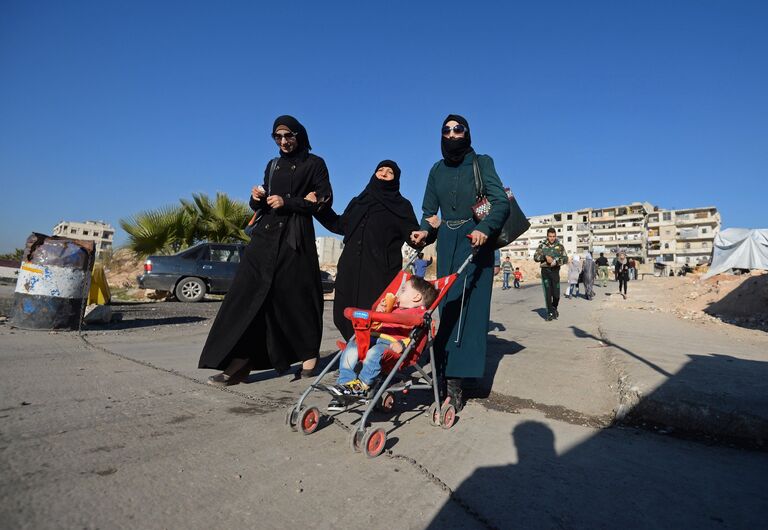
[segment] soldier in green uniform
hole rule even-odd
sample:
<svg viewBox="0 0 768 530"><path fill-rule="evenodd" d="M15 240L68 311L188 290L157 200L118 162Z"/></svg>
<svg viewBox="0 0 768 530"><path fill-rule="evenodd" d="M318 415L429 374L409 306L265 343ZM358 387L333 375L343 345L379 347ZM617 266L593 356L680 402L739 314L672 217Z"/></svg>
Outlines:
<svg viewBox="0 0 768 530"><path fill-rule="evenodd" d="M544 290L547 313L546 321L550 321L558 318L559 314L557 309L560 295L560 266L566 264L568 260L564 247L557 239L555 228L549 228L547 231L547 239L540 243L534 255L534 261L540 262L542 285Z"/></svg>

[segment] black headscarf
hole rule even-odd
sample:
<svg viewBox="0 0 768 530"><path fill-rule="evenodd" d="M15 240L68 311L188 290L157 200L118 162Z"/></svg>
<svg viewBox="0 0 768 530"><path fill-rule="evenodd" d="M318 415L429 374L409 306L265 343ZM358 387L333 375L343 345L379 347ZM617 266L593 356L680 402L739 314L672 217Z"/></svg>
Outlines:
<svg viewBox="0 0 768 530"><path fill-rule="evenodd" d="M446 117L443 123L443 127L450 121L455 121L461 124L466 128L466 132L463 138L448 138L441 135L441 150L445 164L450 167L457 167L462 163L466 155L474 151L471 146L471 136L468 123L466 119L459 115L455 115L451 114Z"/></svg>
<svg viewBox="0 0 768 530"><path fill-rule="evenodd" d="M356 227L367 213L371 213L378 210L386 210L398 217L409 219L414 216L412 204L400 194L400 179L401 171L398 165L393 160L383 160L376 167L375 171L366 187L361 194L351 200L344 213L345 223L350 227ZM390 181L385 181L377 178L375 172L382 167L387 167L392 169L394 173L394 179ZM351 229L345 238L351 235Z"/></svg>
<svg viewBox="0 0 768 530"><path fill-rule="evenodd" d="M307 132L303 125L295 118L289 115L282 115L275 120L273 125L272 132L274 134L279 126L285 126L292 132L297 134L297 148L291 153L287 154L280 151L280 156L287 158L292 158L299 154L312 149L309 141Z"/></svg>

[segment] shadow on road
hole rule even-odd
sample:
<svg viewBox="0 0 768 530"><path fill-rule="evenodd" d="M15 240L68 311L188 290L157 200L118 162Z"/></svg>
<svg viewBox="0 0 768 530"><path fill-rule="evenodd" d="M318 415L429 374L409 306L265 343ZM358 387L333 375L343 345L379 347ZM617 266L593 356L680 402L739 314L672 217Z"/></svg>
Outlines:
<svg viewBox="0 0 768 530"><path fill-rule="evenodd" d="M768 497L763 488L754 489L768 472L768 461L755 453L753 468L740 470L738 481L731 475L734 462L743 462L737 452L721 448L720 460L706 461L708 455L669 443L669 439L623 429L605 430L558 456L555 447L555 434L546 424L526 420L512 430L512 442L507 459L514 464L479 468L463 482L428 527L435 530L452 526L450 501L464 504L479 514L486 526L500 528L747 528L763 525L768 512Z"/></svg>
<svg viewBox="0 0 768 530"><path fill-rule="evenodd" d="M594 340L606 345L614 348L636 359L659 373L668 377L672 377L672 374L638 354L633 352L628 349L606 339L597 337L582 329L574 326L570 326L574 334L578 338L585 338Z"/></svg>
<svg viewBox="0 0 768 530"><path fill-rule="evenodd" d="M127 319L102 325L96 324L88 324L86 329L95 331L110 330L121 330L150 327L185 324L200 322L208 319L203 317L195 316L170 316L172 317L149 318Z"/></svg>

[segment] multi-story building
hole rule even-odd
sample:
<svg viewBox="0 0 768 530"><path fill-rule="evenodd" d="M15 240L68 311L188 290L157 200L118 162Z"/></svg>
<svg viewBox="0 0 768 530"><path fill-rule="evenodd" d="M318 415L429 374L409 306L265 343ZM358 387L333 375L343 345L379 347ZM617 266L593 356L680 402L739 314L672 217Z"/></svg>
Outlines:
<svg viewBox="0 0 768 530"><path fill-rule="evenodd" d="M621 250L643 262L654 260L659 256L665 263L674 265L695 264L709 261L715 234L719 231L720 217L716 208L711 207L676 210L664 210L645 202L636 202L631 204L599 208L586 208L571 212L560 212L530 217L531 227L516 241L502 249L502 254L514 259L531 258L540 242L546 238L546 232L550 227L556 230L559 239L569 254L586 252L614 254Z"/></svg>
<svg viewBox="0 0 768 530"><path fill-rule="evenodd" d="M720 215L715 207L693 208L654 212L648 216L648 258L655 260L660 255L663 262L680 265L705 263L709 261L712 253L714 237L720 228Z"/></svg>
<svg viewBox="0 0 768 530"><path fill-rule="evenodd" d="M104 252L111 251L113 246L114 228L110 225L101 221L87 221L83 222L69 221L60 221L53 229L53 235L71 238L80 240L95 241L96 258L102 257Z"/></svg>
<svg viewBox="0 0 768 530"><path fill-rule="evenodd" d="M316 244L320 266L336 266L344 246L343 242L341 239L334 237L316 237Z"/></svg>

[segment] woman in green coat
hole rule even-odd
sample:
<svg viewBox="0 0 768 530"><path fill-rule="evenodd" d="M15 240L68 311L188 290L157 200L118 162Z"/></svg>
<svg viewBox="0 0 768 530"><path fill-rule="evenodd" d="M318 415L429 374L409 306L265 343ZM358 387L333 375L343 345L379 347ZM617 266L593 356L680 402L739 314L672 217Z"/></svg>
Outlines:
<svg viewBox="0 0 768 530"><path fill-rule="evenodd" d="M490 156L476 154L471 146L471 137L468 122L460 115L450 115L443 121L441 147L443 158L434 165L429 174L422 207L423 215L420 230L412 233L411 238L414 245L422 245L437 237L437 273L440 278L455 272L471 253L476 252L473 260L458 279L440 305L440 324L434 345L440 371L447 381L446 390L457 410L462 409L461 378L481 378L484 373L487 343L487 335L494 270L494 248L486 243L498 233L509 213L509 202ZM473 217L472 207L477 201L473 164L476 158L492 211L479 223ZM442 219L436 229L438 212Z"/></svg>

